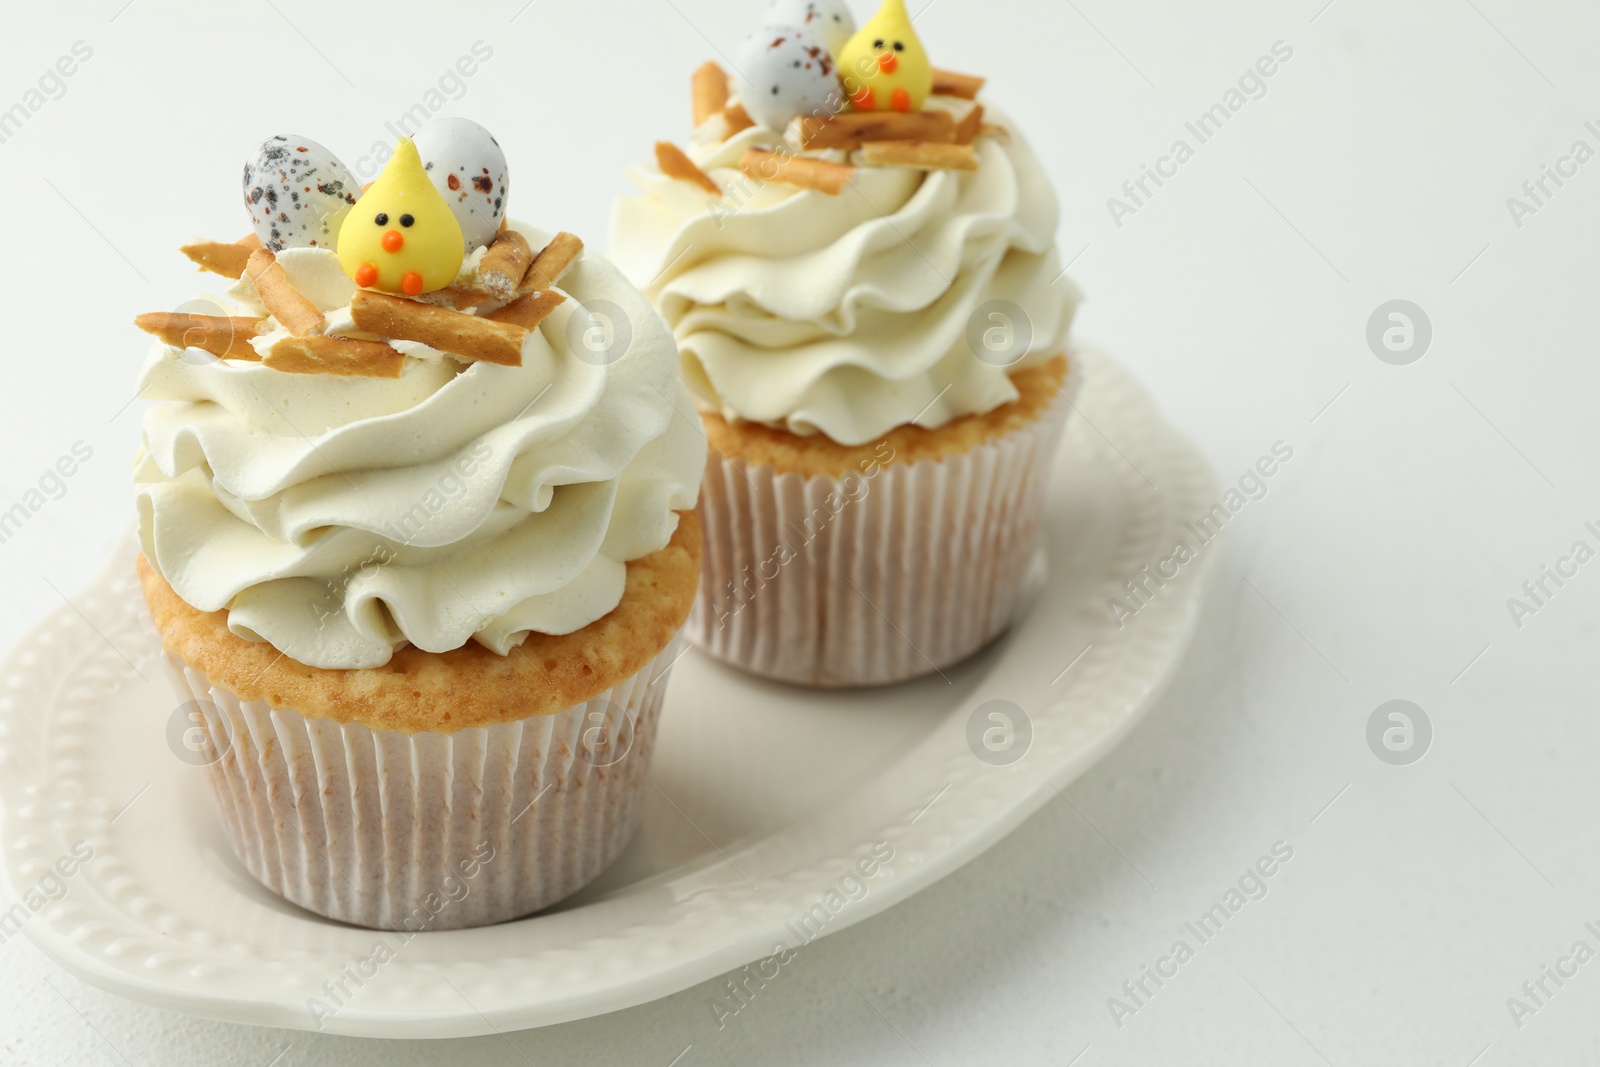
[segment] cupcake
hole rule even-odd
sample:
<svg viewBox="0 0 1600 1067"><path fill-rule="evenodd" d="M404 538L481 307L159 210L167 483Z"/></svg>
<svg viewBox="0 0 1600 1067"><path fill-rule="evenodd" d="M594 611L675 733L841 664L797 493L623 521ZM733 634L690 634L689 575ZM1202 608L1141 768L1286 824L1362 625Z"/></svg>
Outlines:
<svg viewBox="0 0 1600 1067"><path fill-rule="evenodd" d="M782 4L737 56L739 79L707 63L692 77L695 129L685 146L658 144L656 167L631 172L641 193L621 199L613 213L612 254L670 325L679 343L682 372L707 427L708 467L699 508L706 536L701 588L687 628L692 641L726 662L768 677L821 687L889 683L941 670L979 650L1009 626L1034 555L1044 486L1077 382L1066 338L1080 296L1063 274L1055 242L1058 204L1040 164L1020 134L981 94L982 78L933 69L899 0L889 0L858 33L839 29L849 16L839 3Z"/></svg>
<svg viewBox="0 0 1600 1067"><path fill-rule="evenodd" d="M246 164L244 193L256 232L238 243L201 242L184 249L201 267L235 280L225 293L137 320L159 339L144 367L138 395L150 400L136 472L141 579L149 614L201 752L225 832L241 863L265 886L306 910L361 926L411 931L484 925L531 913L583 887L618 855L637 823L664 693L698 581L701 547L695 504L705 444L681 383L672 336L636 289L574 236L505 220L507 173L501 149L483 128L454 119L403 140L365 193L331 152L301 137L265 141Z"/></svg>

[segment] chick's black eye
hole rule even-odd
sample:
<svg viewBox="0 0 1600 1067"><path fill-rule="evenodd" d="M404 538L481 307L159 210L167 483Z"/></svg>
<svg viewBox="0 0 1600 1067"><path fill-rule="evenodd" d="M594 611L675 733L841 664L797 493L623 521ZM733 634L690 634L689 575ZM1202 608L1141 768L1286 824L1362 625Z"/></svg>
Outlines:
<svg viewBox="0 0 1600 1067"><path fill-rule="evenodd" d="M873 46L875 50L883 50L885 42L881 39L875 39Z"/></svg>
<svg viewBox="0 0 1600 1067"><path fill-rule="evenodd" d="M399 219L400 225L404 227L411 227L414 223L414 217L409 214L402 214Z"/></svg>
<svg viewBox="0 0 1600 1067"><path fill-rule="evenodd" d="M387 225L389 220L387 213L380 213L375 216L374 221L376 225L381 226Z"/></svg>
<svg viewBox="0 0 1600 1067"><path fill-rule="evenodd" d="M904 46L903 42L896 41L893 46L895 51L899 52L904 50Z"/></svg>

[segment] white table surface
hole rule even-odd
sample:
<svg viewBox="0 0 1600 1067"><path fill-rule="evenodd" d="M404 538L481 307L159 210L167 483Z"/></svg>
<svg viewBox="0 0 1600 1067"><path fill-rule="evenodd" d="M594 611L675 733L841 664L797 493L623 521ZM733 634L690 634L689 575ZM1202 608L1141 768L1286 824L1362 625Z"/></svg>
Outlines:
<svg viewBox="0 0 1600 1067"><path fill-rule="evenodd" d="M625 1012L539 1031L443 1043L366 1041L209 1023L136 1005L69 977L21 937L0 946L0 1064L62 1064L828 1064L1593 1064L1600 1063L1600 962L1588 962L1518 1025L1506 1002L1572 948L1600 918L1594 643L1600 635L1600 562L1586 564L1518 628L1506 604L1600 520L1594 422L1600 159L1587 162L1518 226L1506 201L1582 141L1600 151L1595 8L1572 0L1305 0L1197 5L1158 0L931 0L917 24L940 65L989 74L992 95L1030 135L1062 195L1061 245L1088 297L1078 329L1124 359L1231 483L1280 440L1295 454L1237 519L1199 637L1169 693L1121 749L986 855L912 900L813 946L720 1031L711 1008L719 981ZM81 40L93 56L0 147L0 249L6 346L0 511L81 440L94 455L0 550L6 646L83 582L127 523L139 406L125 407L145 343L128 326L136 312L174 306L198 287L177 243L245 232L235 184L244 152L266 134L295 131L355 158L480 39L494 52L441 113L472 116L497 131L513 165L513 212L604 246L610 197L627 189L622 167L687 129L687 72L752 29L762 0L540 0L441 5L451 16L422 22L388 7L288 1L187 7L158 0L102 0L7 10L0 50L0 110ZM1295 851L1268 887L1119 1027L1107 1004L1279 840ZM1294 53L1219 133L1118 227L1105 201L1154 162L1278 40ZM1392 767L1368 749L1365 725L1376 707L1399 697L1423 707L1435 734L1421 762ZM1433 323L1431 349L1406 367L1380 362L1365 341L1368 316L1390 299L1413 300Z"/></svg>

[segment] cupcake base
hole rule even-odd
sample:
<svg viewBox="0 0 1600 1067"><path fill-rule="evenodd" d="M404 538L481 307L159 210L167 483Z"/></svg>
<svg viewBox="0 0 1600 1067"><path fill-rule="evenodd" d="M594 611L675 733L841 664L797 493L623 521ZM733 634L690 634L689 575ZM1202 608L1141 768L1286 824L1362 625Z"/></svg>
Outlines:
<svg viewBox="0 0 1600 1067"><path fill-rule="evenodd" d="M637 826L668 676L682 649L682 629L699 577L701 533L696 514L684 511L668 546L629 564L623 599L611 613L571 635L532 635L503 658L474 642L441 654L404 647L384 667L332 671L296 663L263 642L247 642L228 631L226 612L201 612L184 602L141 556L139 572L151 621L190 724L195 762L205 764L227 836L242 864L266 887L312 912L361 926L416 932L486 925L530 914L582 888L617 857Z"/></svg>
<svg viewBox="0 0 1600 1067"><path fill-rule="evenodd" d="M526 915L566 897L591 881L617 857L637 826L668 674L682 644L676 637L643 670L590 700L561 712L445 734L397 732L303 715L236 697L169 654L165 658L175 684L203 722L210 783L234 852L258 882L290 901L320 915L361 926L414 932L482 926Z"/></svg>
<svg viewBox="0 0 1600 1067"><path fill-rule="evenodd" d="M1045 485L1076 384L1064 356L1015 375L1021 398L1004 408L930 431L906 426L876 442L852 448L707 417L711 448L699 508L705 533L701 587L686 630L691 640L719 658L748 671L788 682L827 687L885 684L932 673L971 655L1007 629L1034 550Z"/></svg>

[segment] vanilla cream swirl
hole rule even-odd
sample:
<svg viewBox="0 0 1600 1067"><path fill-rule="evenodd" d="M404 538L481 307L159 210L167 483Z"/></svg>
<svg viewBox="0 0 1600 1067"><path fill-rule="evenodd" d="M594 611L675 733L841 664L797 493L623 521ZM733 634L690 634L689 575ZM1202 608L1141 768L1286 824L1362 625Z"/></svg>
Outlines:
<svg viewBox="0 0 1600 1067"><path fill-rule="evenodd" d="M965 415L990 411L1018 397L1008 374L1061 353L1080 295L1061 274L1055 242L1059 205L1032 150L1016 132L985 133L974 142L980 165L972 172L863 167L838 197L746 177L738 169L747 148L774 145L772 132L750 127L721 142L691 145L690 156L725 189L721 202L693 185L638 166L629 173L644 194L621 199L613 215L612 252L619 266L654 302L677 336L685 378L701 407L727 417L769 424L803 435L820 432L843 444L863 444L907 423L933 428ZM971 342L993 329L1020 331L1000 337L1001 359L978 357Z"/></svg>
<svg viewBox="0 0 1600 1067"><path fill-rule="evenodd" d="M627 562L663 548L697 495L706 449L689 396L678 382L674 340L643 297L607 261L586 253L557 287L569 298L526 338L520 368L459 361L416 343L393 343L409 357L398 380L283 373L246 360L217 361L158 343L144 366L139 396L161 402L147 413L136 473L140 540L145 555L184 600L202 611L227 610L229 630L247 640L264 640L301 663L326 669L382 666L406 642L430 652L446 652L474 639L504 656L532 632L559 634L578 630L615 609L623 594ZM279 254L292 281L326 313L329 333L350 332L348 305L354 289L329 251L305 248ZM247 281L229 291L238 307L211 314L264 315ZM515 224L537 249L549 236ZM281 331L255 341L264 350Z"/></svg>

